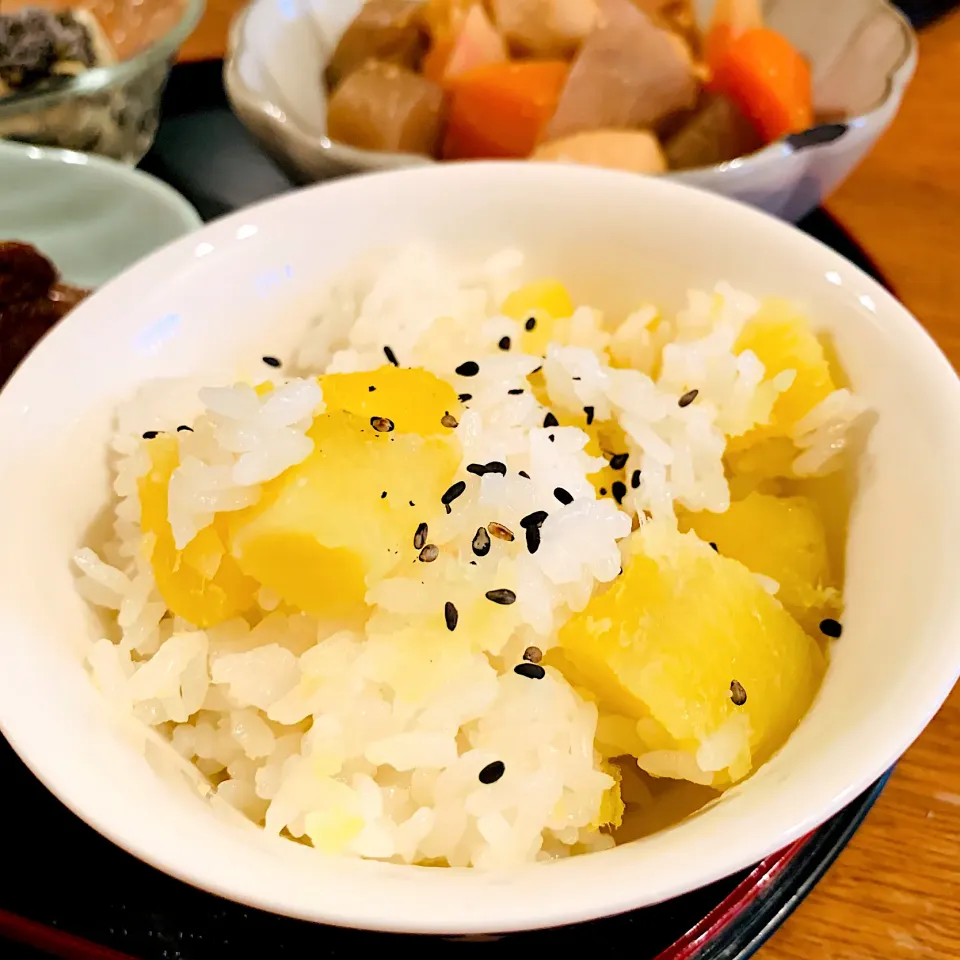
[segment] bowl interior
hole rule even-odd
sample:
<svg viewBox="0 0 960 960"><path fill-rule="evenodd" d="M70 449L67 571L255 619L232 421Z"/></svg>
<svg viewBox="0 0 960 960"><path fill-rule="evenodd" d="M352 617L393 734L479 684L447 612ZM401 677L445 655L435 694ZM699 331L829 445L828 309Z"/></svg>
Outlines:
<svg viewBox="0 0 960 960"><path fill-rule="evenodd" d="M0 240L16 240L32 243L54 262L66 281L82 286L99 286L150 252L199 226L200 218L186 200L170 188L151 177L115 163L65 151L0 143Z"/></svg>
<svg viewBox="0 0 960 960"><path fill-rule="evenodd" d="M364 0L254 0L240 22L234 42L236 74L243 89L231 93L258 99L274 122L292 125L301 135L319 142L324 148L342 152L342 162L361 168L377 169L423 162L423 158L358 150L326 140L326 95L321 79L324 67L346 28L363 5ZM858 118L880 107L896 90L895 74L909 62L914 42L908 22L885 0L848 0L838 5L832 0L762 0L767 24L785 34L810 60L813 72L815 105L820 115L848 119ZM700 23L707 23L717 0L697 0L695 6Z"/></svg>
<svg viewBox="0 0 960 960"><path fill-rule="evenodd" d="M538 927L606 915L669 898L751 864L807 832L857 795L905 749L945 698L960 668L960 603L952 579L960 561L960 515L953 483L960 466L960 386L950 366L914 320L880 287L839 256L781 223L727 200L663 181L582 168L469 163L346 180L281 198L224 219L162 250L96 294L45 339L0 395L0 495L8 507L0 556L0 726L20 755L54 792L95 828L147 861L213 892L289 915L374 929L468 933ZM833 341L855 387L873 407L878 418L862 456L848 542L845 626L822 689L808 715L779 755L715 804L669 830L610 851L500 875L331 859L298 844L276 841L201 799L185 778L166 774L165 753L107 711L80 664L81 651L98 635L96 623L74 591L68 558L109 496L105 453L113 404L152 377L195 375L216 383L250 368L264 352L284 356L310 318L323 281L371 249L419 239L469 259L512 245L528 251L528 274L560 274L578 298L604 306L612 316L651 298L674 310L690 286L708 287L721 278L753 292L795 298Z"/></svg>

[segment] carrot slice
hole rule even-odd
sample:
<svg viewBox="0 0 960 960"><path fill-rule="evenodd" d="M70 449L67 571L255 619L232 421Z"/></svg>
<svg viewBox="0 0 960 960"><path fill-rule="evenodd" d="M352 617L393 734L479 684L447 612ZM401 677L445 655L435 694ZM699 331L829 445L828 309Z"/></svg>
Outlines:
<svg viewBox="0 0 960 960"><path fill-rule="evenodd" d="M465 72L448 81L450 98L443 159L522 158L528 156L536 146L546 125L555 112L569 67L565 61L544 61L487 64Z"/></svg>
<svg viewBox="0 0 960 960"><path fill-rule="evenodd" d="M762 28L764 24L759 0L717 0L704 43L704 57L708 67L713 71L727 53L732 42L748 30Z"/></svg>
<svg viewBox="0 0 960 960"><path fill-rule="evenodd" d="M781 34L769 29L750 29L731 41L714 67L710 88L734 101L751 120L762 137L769 143L788 134L808 129L813 123L812 85L810 68L805 58Z"/></svg>

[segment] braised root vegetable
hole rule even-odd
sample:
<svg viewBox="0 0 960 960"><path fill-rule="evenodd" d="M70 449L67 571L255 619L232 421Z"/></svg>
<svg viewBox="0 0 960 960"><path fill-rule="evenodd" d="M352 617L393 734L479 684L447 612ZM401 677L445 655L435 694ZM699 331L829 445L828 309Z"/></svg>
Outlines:
<svg viewBox="0 0 960 960"><path fill-rule="evenodd" d="M679 35L698 53L701 45L701 36L692 0L633 0L634 4L659 25Z"/></svg>
<svg viewBox="0 0 960 960"><path fill-rule="evenodd" d="M571 55L586 38L600 24L600 9L598 0L490 0L495 22L514 50L522 54L543 57L566 57Z"/></svg>
<svg viewBox="0 0 960 960"><path fill-rule="evenodd" d="M437 85L411 71L393 64L369 61L342 81L329 100L327 123L329 136L342 143L365 149L431 155L436 155L441 133L443 92Z"/></svg>
<svg viewBox="0 0 960 960"><path fill-rule="evenodd" d="M503 38L493 25L480 4L476 3L470 8L449 38L441 37L435 41L423 62L423 74L429 79L442 85L460 74L484 65L505 62L508 58L508 51Z"/></svg>
<svg viewBox="0 0 960 960"><path fill-rule="evenodd" d="M554 112L567 75L568 65L562 61L527 61L487 65L467 72L451 80L449 86L450 98L443 152L444 159L519 158L528 157L540 140L544 129Z"/></svg>
<svg viewBox="0 0 960 960"><path fill-rule="evenodd" d="M811 73L807 60L780 34L770 29L751 29L732 41L714 67L711 88L733 100L754 123L764 139L771 142L783 136L808 129L814 123Z"/></svg>
<svg viewBox="0 0 960 960"><path fill-rule="evenodd" d="M547 138L556 139L587 130L610 128L655 128L671 117L694 106L699 88L692 59L679 39L658 27L628 0L602 0L601 10L605 23L587 38L574 61L556 111L546 131Z"/></svg>
<svg viewBox="0 0 960 960"><path fill-rule="evenodd" d="M746 116L731 100L718 94L707 94L702 105L683 127L665 143L664 150L670 169L688 169L722 163L750 154L763 146L763 142L752 122Z"/></svg>
<svg viewBox="0 0 960 960"><path fill-rule="evenodd" d="M717 0L711 18L704 44L704 53L706 61L712 71L722 59L732 42L750 30L764 27L764 22L759 0Z"/></svg>
<svg viewBox="0 0 960 960"><path fill-rule="evenodd" d="M630 130L599 130L579 133L563 139L542 144L533 154L533 159L558 162L575 163L648 174L657 174L667 171L667 162L657 137L648 131Z"/></svg>

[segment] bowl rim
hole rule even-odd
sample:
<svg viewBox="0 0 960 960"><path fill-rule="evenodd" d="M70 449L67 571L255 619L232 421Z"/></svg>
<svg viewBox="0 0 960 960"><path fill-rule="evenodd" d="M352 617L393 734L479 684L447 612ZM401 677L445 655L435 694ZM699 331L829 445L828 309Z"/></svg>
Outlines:
<svg viewBox="0 0 960 960"><path fill-rule="evenodd" d="M223 66L224 88L235 111L246 126L245 110L256 111L271 127L283 129L301 145L317 149L338 165L364 171L382 170L445 163L434 158L415 154L372 151L343 144L324 135L318 136L301 129L285 110L268 97L251 89L242 79L238 64L247 53L245 42L247 20L254 8L274 0L248 0L231 20ZM904 42L901 56L886 76L884 93L871 108L836 122L846 128L863 127L901 98L916 69L919 51L918 36L908 18L892 0L872 0L899 24ZM781 138L750 153L721 163L680 170L670 170L660 176L688 181L713 174L721 176L729 172L747 173L776 157L786 157L828 140L819 140L814 134L835 124L823 122L798 135Z"/></svg>
<svg viewBox="0 0 960 960"><path fill-rule="evenodd" d="M53 90L25 91L0 98L0 118L22 115L26 111L40 111L75 97L90 96L131 79L155 63L166 59L178 49L199 23L206 6L206 0L183 0L181 15L166 33L130 57L113 63L89 69L66 81Z"/></svg>
<svg viewBox="0 0 960 960"><path fill-rule="evenodd" d="M602 858L622 886L604 885L602 890L581 888L572 902L552 902L538 890L536 907L520 919L490 920L469 901L452 913L433 910L405 912L401 903L351 902L348 910L308 898L309 890L293 905L233 864L220 871L162 846L146 829L131 830L106 818L110 800L81 798L44 744L42 732L30 727L14 700L0 696L0 727L24 762L65 805L106 837L138 857L181 880L242 903L306 920L394 932L448 934L505 932L566 924L624 912L656 900L639 901L630 884L625 882L624 859L615 850L537 867L544 885L556 887L560 875L564 891L576 888L577 862ZM520 162L441 166L393 171L373 177L352 177L273 198L205 226L204 237L217 242L226 241L270 207L288 217L303 217L305 195L368 192L374 184L376 193L389 186L393 196L423 178L461 179L460 188L485 178L515 177L541 183L545 180L607 180L624 192L663 191L727 214L761 236L780 233L783 243L808 251L814 266L829 260L861 296L872 300L871 312L883 316L882 332L895 339L912 358L911 368L923 367L940 415L960 418L960 380L939 348L909 311L878 283L826 245L765 214L698 187L618 172L558 165L545 171ZM729 852L722 863L700 858L678 879L659 881L657 900L665 900L742 869L804 835L845 806L871 784L910 746L945 700L960 673L960 645L944 645L937 675L931 678L923 698L897 704L902 716L894 735L865 752L853 780L847 767L833 777L829 796L787 823L781 815L775 840L771 830ZM146 263L160 272L192 257L199 235L175 241L111 283L112 293L124 300L141 288ZM53 358L66 331L75 329L103 298L102 290L76 311L42 343L32 359ZM6 431L29 393L18 389L32 363L28 360L0 396L0 432ZM500 878L475 871L458 871L472 876L470 889L497 888ZM959 438L941 451L945 461L960 462ZM465 889L451 871L442 871L459 892ZM960 617L960 599L954 599L949 609ZM393 866L408 878L407 867ZM0 673L0 690L8 680Z"/></svg>
<svg viewBox="0 0 960 960"><path fill-rule="evenodd" d="M132 188L151 194L178 218L184 234L189 233L203 226L204 221L190 202L171 186L153 175L108 157L55 147L35 145L0 139L0 170L6 160L52 166L84 167L95 171L109 178L123 181Z"/></svg>

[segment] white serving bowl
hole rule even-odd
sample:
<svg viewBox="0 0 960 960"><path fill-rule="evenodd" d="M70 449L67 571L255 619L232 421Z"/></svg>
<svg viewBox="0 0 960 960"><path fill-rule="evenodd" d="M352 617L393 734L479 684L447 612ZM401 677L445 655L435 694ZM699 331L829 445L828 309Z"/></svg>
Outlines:
<svg viewBox="0 0 960 960"><path fill-rule="evenodd" d="M886 0L762 0L767 23L784 34L811 60L815 104L821 113L846 117L844 124L819 127L797 138L783 139L749 156L720 165L664 175L752 204L794 222L814 208L851 173L893 121L917 65L917 39L904 15ZM326 132L326 100L322 74L339 38L366 0L252 0L231 27L223 80L233 109L266 150L299 182L308 183L340 174L434 163L426 157L359 150L328 139ZM699 21L706 24L716 0L695 0Z"/></svg>
<svg viewBox="0 0 960 960"><path fill-rule="evenodd" d="M0 499L8 505L0 548L0 728L36 775L82 819L136 856L198 887L292 917L382 930L462 934L535 928L603 916L671 898L750 865L810 831L848 803L897 759L944 701L960 670L960 599L955 582L960 563L960 381L919 324L881 287L841 257L792 228L745 206L670 182L585 168L480 163L427 167L354 178L294 193L218 221L162 249L96 293L47 336L0 395ZM774 294L802 301L816 326L830 335L855 387L879 417L858 466L859 488L848 536L845 628L816 701L782 751L709 808L658 834L605 852L498 874L332 858L302 845L269 837L251 824L222 817L181 780L160 774L98 694L80 662L84 645L98 636L96 623L75 591L69 557L109 498L105 453L114 405L152 377L191 375L228 376L267 353L285 356L310 318L321 284L360 255L419 238L468 258L517 244L528 252L529 275L561 275L577 298L619 312L653 298L669 310L680 306L689 285L709 286L721 278L760 295ZM26 809L18 814L23 831L32 829Z"/></svg>

